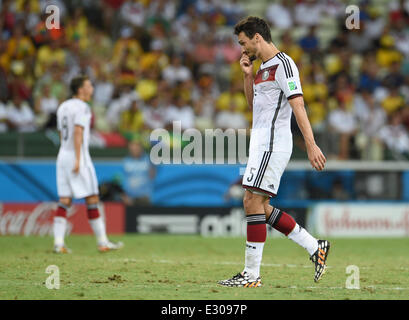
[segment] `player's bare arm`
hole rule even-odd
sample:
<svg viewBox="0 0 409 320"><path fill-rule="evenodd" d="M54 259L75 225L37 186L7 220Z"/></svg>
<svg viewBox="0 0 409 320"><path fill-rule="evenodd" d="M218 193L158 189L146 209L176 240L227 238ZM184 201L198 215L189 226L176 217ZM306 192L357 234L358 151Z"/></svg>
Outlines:
<svg viewBox="0 0 409 320"><path fill-rule="evenodd" d="M312 129L305 109L303 97L299 96L289 100L289 102L293 110L298 125L303 135L305 141L308 157L311 164L316 170L320 171L324 169L325 165L326 159L319 147L316 145Z"/></svg>
<svg viewBox="0 0 409 320"><path fill-rule="evenodd" d="M240 61L240 65L244 75L244 90L247 102L250 109L252 109L253 105L253 66L252 62L249 57L245 52L243 52Z"/></svg>
<svg viewBox="0 0 409 320"><path fill-rule="evenodd" d="M84 129L82 126L76 125L75 124L74 131L74 138L75 158L75 162L73 170L74 173L78 173L79 172L80 164L80 158L81 148L83 141L83 133Z"/></svg>

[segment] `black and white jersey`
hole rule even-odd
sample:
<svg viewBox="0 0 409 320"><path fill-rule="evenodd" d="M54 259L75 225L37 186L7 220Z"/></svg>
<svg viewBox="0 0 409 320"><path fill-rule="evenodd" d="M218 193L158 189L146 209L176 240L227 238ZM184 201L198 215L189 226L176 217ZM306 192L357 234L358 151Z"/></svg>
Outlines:
<svg viewBox="0 0 409 320"><path fill-rule="evenodd" d="M262 151L281 152L292 152L292 144L291 121L292 109L289 103L289 99L302 95L302 89L297 66L291 58L283 52L279 52L276 56L261 64L254 80L253 89L254 94L253 99L253 119L250 146L250 154L253 150L256 152Z"/></svg>

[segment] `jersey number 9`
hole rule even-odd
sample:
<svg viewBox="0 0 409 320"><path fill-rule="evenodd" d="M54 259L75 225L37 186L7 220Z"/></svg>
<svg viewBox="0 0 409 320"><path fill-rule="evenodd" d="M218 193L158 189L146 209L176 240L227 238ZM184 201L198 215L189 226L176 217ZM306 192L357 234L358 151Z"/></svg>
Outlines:
<svg viewBox="0 0 409 320"><path fill-rule="evenodd" d="M69 133L68 130L68 123L67 118L65 115L62 120L62 137L65 142L68 138Z"/></svg>

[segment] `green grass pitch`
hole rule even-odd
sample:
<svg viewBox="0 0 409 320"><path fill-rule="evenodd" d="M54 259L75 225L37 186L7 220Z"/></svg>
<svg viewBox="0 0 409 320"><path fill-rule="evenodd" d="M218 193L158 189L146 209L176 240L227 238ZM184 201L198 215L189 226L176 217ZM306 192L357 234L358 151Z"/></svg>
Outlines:
<svg viewBox="0 0 409 320"><path fill-rule="evenodd" d="M313 267L305 250L286 238L268 238L265 246L261 271L263 288L225 288L218 285L216 281L230 277L243 269L245 238L206 238L198 236L152 235L130 235L110 237L114 240L121 240L126 244L122 250L115 252L97 253L94 236L69 236L65 242L74 252L69 255L57 255L52 252L52 237L0 236L0 299L90 299L213 300L225 299L229 300L314 299L351 299L409 299L409 238L389 239L330 239L332 246L328 259L327 272L319 283L313 282ZM347 274L346 267L353 264L359 268L360 289L346 289ZM46 289L46 279L51 275L46 273L46 269L50 264L59 267L60 289Z"/></svg>

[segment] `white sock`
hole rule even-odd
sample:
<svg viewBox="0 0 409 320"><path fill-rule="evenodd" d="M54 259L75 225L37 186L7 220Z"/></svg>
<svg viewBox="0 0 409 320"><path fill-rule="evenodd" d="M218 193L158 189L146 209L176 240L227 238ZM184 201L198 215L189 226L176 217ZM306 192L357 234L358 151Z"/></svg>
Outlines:
<svg viewBox="0 0 409 320"><path fill-rule="evenodd" d="M89 222L92 228L97 240L98 245L104 245L108 242L108 238L107 237L104 223L102 218L101 216L95 219L89 219Z"/></svg>
<svg viewBox="0 0 409 320"><path fill-rule="evenodd" d="M64 244L64 239L66 227L67 220L63 217L57 216L55 217L54 218L53 226L54 244L56 246L63 246Z"/></svg>
<svg viewBox="0 0 409 320"><path fill-rule="evenodd" d="M261 263L264 244L265 243L257 242L252 242L246 241L245 260L245 267L243 271L248 273L250 274L252 278L251 280L256 280L257 276L258 278L260 274L260 267Z"/></svg>
<svg viewBox="0 0 409 320"><path fill-rule="evenodd" d="M316 239L303 228L296 224L296 225L293 230L288 236L288 238L292 240L307 250L310 255L310 256L315 253L315 252L318 248L318 243L317 239Z"/></svg>

